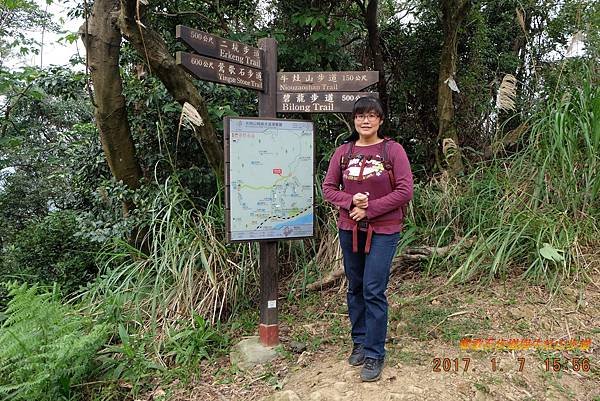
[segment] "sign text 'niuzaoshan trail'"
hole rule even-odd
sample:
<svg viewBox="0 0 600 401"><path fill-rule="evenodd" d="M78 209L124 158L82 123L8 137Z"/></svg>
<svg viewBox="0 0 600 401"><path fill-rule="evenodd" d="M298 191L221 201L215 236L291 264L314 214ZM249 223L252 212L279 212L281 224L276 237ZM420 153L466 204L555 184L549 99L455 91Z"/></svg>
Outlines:
<svg viewBox="0 0 600 401"><path fill-rule="evenodd" d="M262 91L263 85L262 70L260 70L236 64L184 52L176 52L176 62L181 65L189 72L199 79L209 81Z"/></svg>
<svg viewBox="0 0 600 401"><path fill-rule="evenodd" d="M363 89L378 82L379 78L379 71L318 71L316 72L281 72L277 73L277 88L278 92L355 92Z"/></svg>
<svg viewBox="0 0 600 401"><path fill-rule="evenodd" d="M184 42L199 54L214 57L223 60L259 69L262 69L262 50L240 42L233 41L216 36L209 33L197 30L181 25L176 25L176 38L180 39Z"/></svg>

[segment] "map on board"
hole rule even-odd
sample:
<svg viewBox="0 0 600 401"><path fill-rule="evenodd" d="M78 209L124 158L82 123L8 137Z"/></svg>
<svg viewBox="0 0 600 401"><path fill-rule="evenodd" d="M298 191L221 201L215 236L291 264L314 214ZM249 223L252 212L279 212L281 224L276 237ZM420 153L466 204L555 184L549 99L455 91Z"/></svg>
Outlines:
<svg viewBox="0 0 600 401"><path fill-rule="evenodd" d="M228 239L232 241L299 238L313 236L314 170L314 134L312 122L297 120L235 117L225 117L226 167L226 203L228 211L227 222Z"/></svg>

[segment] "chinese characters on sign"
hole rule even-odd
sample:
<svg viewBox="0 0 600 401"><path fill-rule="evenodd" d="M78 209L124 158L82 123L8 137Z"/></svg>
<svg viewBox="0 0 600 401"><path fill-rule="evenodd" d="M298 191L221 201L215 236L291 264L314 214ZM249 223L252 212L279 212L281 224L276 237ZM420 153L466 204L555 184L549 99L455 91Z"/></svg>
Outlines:
<svg viewBox="0 0 600 401"><path fill-rule="evenodd" d="M258 90L263 90L263 86L262 71L252 68L219 60L183 52L177 52L176 57L177 64L181 65L188 71L198 78L204 80Z"/></svg>
<svg viewBox="0 0 600 401"><path fill-rule="evenodd" d="M205 55L259 69L262 69L262 50L242 43L229 40L201 31L180 25L176 25L176 38L183 40L188 45L199 54Z"/></svg>
<svg viewBox="0 0 600 401"><path fill-rule="evenodd" d="M297 120L265 118L226 117L224 123L225 149L225 195L227 236L230 241L301 238L313 236L314 231L314 217L313 213L314 197L314 127L312 122Z"/></svg>
<svg viewBox="0 0 600 401"><path fill-rule="evenodd" d="M359 91L378 82L379 78L379 71L340 71L336 72L322 71L320 72L283 72L277 73L277 87L279 92L327 92L331 91L342 92L350 92Z"/></svg>
<svg viewBox="0 0 600 401"><path fill-rule="evenodd" d="M277 93L277 112L293 112L306 113L329 112L351 112L353 108L354 103L358 98L368 96L378 97L378 92L299 92L297 93Z"/></svg>

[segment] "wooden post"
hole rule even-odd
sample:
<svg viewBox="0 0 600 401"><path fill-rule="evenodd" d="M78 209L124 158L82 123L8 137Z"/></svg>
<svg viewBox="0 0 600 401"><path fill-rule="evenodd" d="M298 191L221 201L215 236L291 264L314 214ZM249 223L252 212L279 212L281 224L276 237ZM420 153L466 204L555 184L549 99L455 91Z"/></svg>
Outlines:
<svg viewBox="0 0 600 401"><path fill-rule="evenodd" d="M261 241L259 262L260 272L260 315L259 332L260 342L265 346L274 346L279 344L278 317L278 241ZM263 38L258 41L259 48L264 51L263 74L264 92L259 92L259 117L276 117L277 51L277 41L272 38Z"/></svg>

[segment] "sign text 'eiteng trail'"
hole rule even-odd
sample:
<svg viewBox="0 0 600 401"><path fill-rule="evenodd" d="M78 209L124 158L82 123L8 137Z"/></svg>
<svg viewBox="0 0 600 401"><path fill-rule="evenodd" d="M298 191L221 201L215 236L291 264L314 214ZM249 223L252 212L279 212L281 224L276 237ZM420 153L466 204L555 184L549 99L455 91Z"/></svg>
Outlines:
<svg viewBox="0 0 600 401"><path fill-rule="evenodd" d="M176 52L176 62L181 65L188 71L199 79L209 81L262 91L263 85L262 70L260 70L236 64L184 52Z"/></svg>
<svg viewBox="0 0 600 401"><path fill-rule="evenodd" d="M180 39L184 42L199 54L208 56L258 69L262 69L262 50L243 43L229 40L201 31L180 25L176 25L176 38Z"/></svg>

